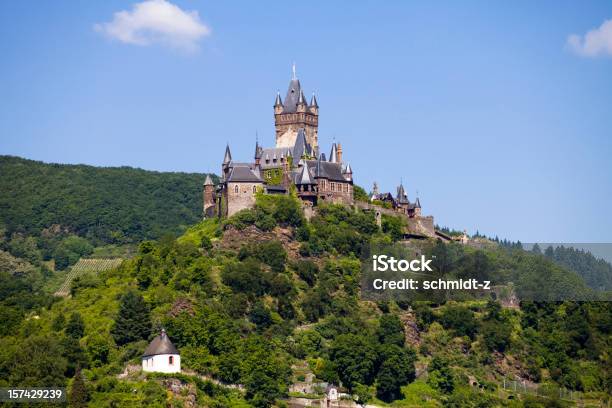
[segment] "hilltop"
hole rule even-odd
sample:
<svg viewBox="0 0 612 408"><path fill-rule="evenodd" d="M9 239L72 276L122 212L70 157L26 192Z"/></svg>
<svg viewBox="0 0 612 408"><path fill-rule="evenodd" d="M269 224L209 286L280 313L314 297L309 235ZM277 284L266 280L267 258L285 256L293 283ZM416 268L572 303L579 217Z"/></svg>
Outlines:
<svg viewBox="0 0 612 408"><path fill-rule="evenodd" d="M238 212L227 220L208 219L192 226L181 237L141 242L135 255L118 267L81 280L70 297L48 303L26 304L19 286L4 285L3 315L18 314L0 340L0 372L6 373L0 384L71 384L78 364L83 370L91 406L224 406L284 406L290 398L321 398L319 383L343 383L343 391L375 405L412 407L471 406L562 406L577 398L592 403L609 397L610 385L606 372L609 361L611 315L608 302L521 303L519 307L503 308L496 302L476 299L459 302L425 302L363 301L360 295L360 253L373 242L397 242L396 228L402 219L384 216L380 230L372 213L355 212L341 205L321 205L312 219L305 220L297 200L290 196L258 196L255 208ZM528 276L581 279L542 255L490 243L477 247L431 240L422 242L423 251L445 257L455 276L474 270L482 276L499 276L514 270ZM148 341L163 326L181 352L183 375L145 375L135 368ZM519 384L518 390L505 388L505 382ZM130 315L129 305L139 305Z"/></svg>
<svg viewBox="0 0 612 408"><path fill-rule="evenodd" d="M52 164L10 156L0 156L0 227L4 227L9 236L14 233L37 236L46 232L63 231L88 239L95 246L106 244L120 244L161 237L165 233L178 234L201 219L202 209L201 188L206 175L197 173L159 172L127 167L97 167L86 165Z"/></svg>

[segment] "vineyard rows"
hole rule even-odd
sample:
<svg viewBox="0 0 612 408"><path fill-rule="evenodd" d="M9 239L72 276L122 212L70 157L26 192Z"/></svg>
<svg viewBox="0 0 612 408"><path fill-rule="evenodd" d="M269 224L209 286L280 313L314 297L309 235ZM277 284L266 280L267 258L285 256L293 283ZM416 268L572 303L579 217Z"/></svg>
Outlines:
<svg viewBox="0 0 612 408"><path fill-rule="evenodd" d="M61 287L55 293L56 296L61 296L65 297L69 295L72 281L78 276L88 273L97 273L118 267L122 261L122 258L99 259L86 259L82 258L74 265L73 265Z"/></svg>

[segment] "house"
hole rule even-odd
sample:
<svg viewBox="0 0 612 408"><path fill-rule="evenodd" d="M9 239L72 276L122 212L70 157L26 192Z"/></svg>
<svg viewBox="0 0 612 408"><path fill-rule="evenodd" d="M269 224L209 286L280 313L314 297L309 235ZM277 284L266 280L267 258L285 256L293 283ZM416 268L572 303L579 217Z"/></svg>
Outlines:
<svg viewBox="0 0 612 408"><path fill-rule="evenodd" d="M161 333L153 339L146 349L142 357L142 367L143 371L148 372L177 373L181 371L180 364L180 355L177 349L170 340L163 328Z"/></svg>

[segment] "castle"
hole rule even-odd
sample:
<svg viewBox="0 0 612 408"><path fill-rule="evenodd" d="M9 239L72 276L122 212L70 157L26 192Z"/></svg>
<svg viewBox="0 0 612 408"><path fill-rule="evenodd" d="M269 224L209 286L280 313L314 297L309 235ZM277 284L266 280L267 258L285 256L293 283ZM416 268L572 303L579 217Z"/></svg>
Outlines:
<svg viewBox="0 0 612 408"><path fill-rule="evenodd" d="M273 106L275 123L275 146L270 148L262 147L256 140L252 162L239 162L233 160L229 145L227 144L221 168L221 175L219 183L215 185L209 175L206 178L203 191L203 217L229 217L243 209L252 208L255 204L256 193L261 192L268 194L288 194L293 188L307 210L323 202L328 202L349 205L355 205L353 194L353 171L349 163L344 160L341 143L333 143L328 157L320 150L318 134L319 108L315 94L307 103L300 81L296 78L295 65L284 101L278 92ZM375 183L371 203L383 207L380 211L403 215L410 220L409 225L415 225L419 231L426 231L429 236L434 235L433 217L422 217L420 201L417 196L415 202L410 202L401 182L395 197L390 193L380 194ZM370 204L358 203L363 210L372 210Z"/></svg>
<svg viewBox="0 0 612 408"><path fill-rule="evenodd" d="M328 158L320 149L318 141L318 130L319 108L314 92L308 104L300 83L296 76L295 66L284 101L278 92L274 104L275 134L276 142L274 147L263 147L256 141L252 162L239 162L233 160L229 144L226 148L221 168L221 180L216 186L210 177L205 179L203 197L203 211L205 217L218 216L230 216L243 209L252 207L255 203L255 194L259 191L269 194L287 194L293 186L298 196L306 206L312 207L322 202L353 204L353 173L350 164L344 160L341 143L333 143Z"/></svg>

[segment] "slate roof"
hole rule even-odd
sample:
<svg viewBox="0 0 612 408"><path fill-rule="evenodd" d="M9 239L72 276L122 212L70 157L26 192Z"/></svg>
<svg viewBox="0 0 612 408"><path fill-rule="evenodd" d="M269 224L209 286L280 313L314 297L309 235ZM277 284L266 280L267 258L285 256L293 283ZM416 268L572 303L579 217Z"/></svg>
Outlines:
<svg viewBox="0 0 612 408"><path fill-rule="evenodd" d="M409 204L409 202L403 186L404 185L400 183L399 187L397 189L397 201L401 204Z"/></svg>
<svg viewBox="0 0 612 408"><path fill-rule="evenodd" d="M242 165L234 165L231 169L227 181L230 182L263 182L259 174L248 166Z"/></svg>
<svg viewBox="0 0 612 408"><path fill-rule="evenodd" d="M210 175L207 174L204 184L206 186L210 185L214 185L214 183L213 183L211 178Z"/></svg>
<svg viewBox="0 0 612 408"><path fill-rule="evenodd" d="M318 105L316 97L314 93L313 93L311 98L310 105L308 106L313 107L318 107Z"/></svg>
<svg viewBox="0 0 612 408"><path fill-rule="evenodd" d="M315 178L325 178L334 181L338 181L347 182L342 173L341 165L337 163L325 162L327 161L321 160L309 160L305 161L306 165L308 166Z"/></svg>
<svg viewBox="0 0 612 408"><path fill-rule="evenodd" d="M284 164L280 162L280 157L286 158L291 155L291 148L285 147L280 148L263 148L261 151L260 162L261 169L276 168L280 167ZM275 164L273 160L276 157L277 160ZM266 160L269 160L269 163L266 163Z"/></svg>
<svg viewBox="0 0 612 408"><path fill-rule="evenodd" d="M298 185L309 185L316 184L310 172L310 169L306 165L302 167L301 172L296 173L297 177L295 179L295 184Z"/></svg>
<svg viewBox="0 0 612 408"><path fill-rule="evenodd" d="M301 87L300 83L298 79L292 79L289 84L287 92L283 105L283 113L289 113L296 112L297 108L298 100L300 97L301 91Z"/></svg>
<svg viewBox="0 0 612 408"><path fill-rule="evenodd" d="M144 352L143 357L153 356L157 355L168 354L180 354L176 348L172 343L168 337L164 329L162 329L161 333L153 339Z"/></svg>
<svg viewBox="0 0 612 408"><path fill-rule="evenodd" d="M336 143L333 143L332 145L330 154L329 158L329 162L336 163L337 161L337 147Z"/></svg>
<svg viewBox="0 0 612 408"><path fill-rule="evenodd" d="M230 161L231 163L232 158L230 150L229 145L226 145L226 147L223 164L228 164Z"/></svg>
<svg viewBox="0 0 612 408"><path fill-rule="evenodd" d="M292 154L294 158L300 158L304 155L311 156L315 155L312 146L307 142L305 134L305 130L303 128L299 128L298 131L295 144L293 148L293 152Z"/></svg>

